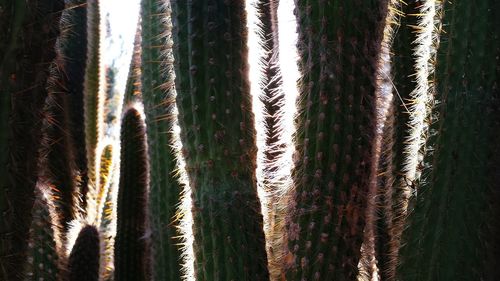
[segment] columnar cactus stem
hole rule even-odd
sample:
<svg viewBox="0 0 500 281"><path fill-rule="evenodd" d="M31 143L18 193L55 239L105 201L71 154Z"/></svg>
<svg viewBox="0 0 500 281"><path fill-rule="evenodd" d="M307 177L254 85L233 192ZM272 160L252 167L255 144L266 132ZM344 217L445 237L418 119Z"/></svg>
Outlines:
<svg viewBox="0 0 500 281"><path fill-rule="evenodd" d="M60 236L61 227L58 223L59 218L55 214L56 209L54 204L50 187L43 183L38 183L35 192L35 201L33 207L33 219L30 231L28 264L26 276L30 280L56 280L56 277L61 277L59 272L61 261L64 257L59 256L62 251L62 246Z"/></svg>
<svg viewBox="0 0 500 281"><path fill-rule="evenodd" d="M299 107L296 162L293 174L296 192L288 226L288 247L286 280L353 280L357 278L361 244L363 240L364 218L371 176L376 156L373 150L376 128L375 95L377 66L388 5L388 1L359 0L355 1L297 1L297 18L299 29L299 43L300 65L302 73Z"/></svg>
<svg viewBox="0 0 500 281"><path fill-rule="evenodd" d="M390 5L395 17L388 27L393 31L389 38L393 45L388 47L392 55L388 63L392 62L391 67L390 86L392 86L392 95L386 98L388 103L386 118L383 128L382 137L381 157L378 169L377 219L376 244L376 258L381 280L395 280L396 269L401 236L405 223L412 182L416 180L421 171L415 167L407 168L409 163L415 163L421 161L421 144L425 137L425 128L411 125L410 120L414 123L416 118L422 118L421 122L428 122L429 116L424 112L414 112L418 110L427 110L431 99L417 96L429 96L428 87L417 87L415 76L416 68L416 60L414 52L417 35L419 5L416 1L404 2L396 0ZM424 48L434 48L432 40L419 43L425 44ZM419 76L423 78L429 71L420 70ZM427 79L418 83L428 83ZM432 25L426 28L433 29ZM419 31L422 37L423 32ZM419 130L418 134L414 130Z"/></svg>
<svg viewBox="0 0 500 281"><path fill-rule="evenodd" d="M54 45L59 32L59 21L63 5L63 1L2 1L0 5L7 21L5 27L9 43L2 43L2 57L0 75L1 114L0 127L2 131L0 138L1 171L0 188L0 206L2 214L2 221L0 225L0 250L1 278L14 281L22 279L20 266L26 259L28 234L31 223L31 211L34 201L34 194L37 172L39 142L41 134L41 126L40 117L46 95L46 82L49 72L50 63L55 56ZM9 114L9 121L6 120L4 114ZM6 132L8 137L7 145L5 142Z"/></svg>
<svg viewBox="0 0 500 281"><path fill-rule="evenodd" d="M192 193L194 225L194 242L196 278L200 280L264 280L268 278L268 274L261 208L257 195L255 172L256 162L256 149L254 124L248 78L245 1L207 0L209 1L172 1L172 17L174 29L174 48L177 100L186 167Z"/></svg>
<svg viewBox="0 0 500 281"><path fill-rule="evenodd" d="M148 280L151 278L150 265L151 261L150 252L150 233L147 213L147 209L149 185L149 168L144 120L139 111L133 107L125 110L122 122L121 147L120 187L118 193L117 229L115 243L115 280Z"/></svg>
<svg viewBox="0 0 500 281"><path fill-rule="evenodd" d="M489 236L491 225L494 221L489 203L494 190L499 188L495 177L499 159L492 159L491 155L498 155L499 146L497 129L500 123L499 112L500 100L498 67L500 55L499 1L442 1L442 30L440 34L440 43L435 63L435 74L433 79L435 83L437 105L433 111L433 118L430 129L431 134L427 143L422 176L416 187L415 207L409 215L410 224L405 233L398 276L399 280L487 280L485 267L492 243Z"/></svg>
<svg viewBox="0 0 500 281"><path fill-rule="evenodd" d="M96 156L96 152L99 146L103 133L103 117L104 119L103 107L105 100L105 79L106 73L102 66L101 55L101 49L102 39L99 0L89 0L87 3L87 36L88 34L87 61L84 85L84 109L85 137L88 171L88 181L87 190L82 191L86 199L86 204L87 216L94 216L96 211L97 191L99 187L99 180L98 176L99 164L99 160Z"/></svg>
<svg viewBox="0 0 500 281"><path fill-rule="evenodd" d="M99 280L100 239L98 230L93 226L89 225L85 225L80 231L70 254L68 262L68 281L95 281Z"/></svg>
<svg viewBox="0 0 500 281"><path fill-rule="evenodd" d="M73 142L76 148L74 157L79 173L79 189L87 185L87 158L85 145L84 106L84 86L85 72L87 60L87 0L65 0L66 7L62 14L61 25L61 41L59 45L64 65L61 77L70 100L69 105L69 115L70 133Z"/></svg>
<svg viewBox="0 0 500 281"><path fill-rule="evenodd" d="M175 116L175 95L173 62L171 9L169 1L157 0L142 0L142 37L140 60L136 66L141 68L133 71L140 71L141 76L137 78L139 85L131 85L131 88L142 89L141 95L143 99L147 125L151 183L149 209L151 216L151 235L153 247L153 279L158 280L181 280L182 274L181 269L182 263L179 234L179 221L175 219L177 207L180 205L182 189L176 176L177 160L172 147Z"/></svg>
<svg viewBox="0 0 500 281"><path fill-rule="evenodd" d="M16 78L15 69L15 61L11 59L21 44L19 38L22 33L22 27L26 12L26 3L17 1L2 1L0 4L0 31L2 35L0 38L0 104L0 212L2 215L0 217L0 279L7 280L8 276L8 259L12 246L10 239L12 230L11 221L12 207L9 199L8 188L9 184L7 180L8 170L7 165L8 161L9 137L9 117L11 110L11 87L15 87Z"/></svg>

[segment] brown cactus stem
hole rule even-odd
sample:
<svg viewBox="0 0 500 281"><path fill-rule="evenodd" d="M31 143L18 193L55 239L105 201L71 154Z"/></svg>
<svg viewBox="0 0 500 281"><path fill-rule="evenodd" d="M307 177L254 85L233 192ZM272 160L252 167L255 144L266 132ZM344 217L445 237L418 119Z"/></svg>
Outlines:
<svg viewBox="0 0 500 281"><path fill-rule="evenodd" d="M100 240L99 233L95 226L85 225L80 231L70 254L68 262L68 281L95 281L99 280Z"/></svg>
<svg viewBox="0 0 500 281"><path fill-rule="evenodd" d="M413 51L416 46L418 19L418 2L412 1L407 3L397 0L391 2L391 8L394 14L393 18L388 27L391 33L388 39L393 46L387 46L391 52L390 62L392 75L386 75L391 78L392 95L388 95L388 107L382 135L381 157L378 169L377 219L376 244L376 258L381 280L395 280L396 269L400 244L401 235L405 225L408 203L412 182L420 171L411 172L406 168L409 161L418 161L419 155L410 151L415 142L420 142L425 134L417 139L411 139L412 127L410 123L410 117L413 113L411 105L412 97L417 88L415 73L416 58Z"/></svg>
<svg viewBox="0 0 500 281"><path fill-rule="evenodd" d="M129 108L124 111L124 116L122 121L121 142L120 185L118 193L117 228L115 242L115 280L149 280L151 277L151 265L150 232L147 211L149 184L149 163L146 139L146 131L144 120L139 111L134 108Z"/></svg>
<svg viewBox="0 0 500 281"><path fill-rule="evenodd" d="M87 158L85 148L84 117L83 106L83 88L86 64L87 48L87 0L66 0L66 7L63 13L63 19L61 28L63 33L60 48L63 58L63 62L62 74L60 78L68 98L69 132L71 140L75 147L74 158L78 173L78 187L80 190L87 185Z"/></svg>

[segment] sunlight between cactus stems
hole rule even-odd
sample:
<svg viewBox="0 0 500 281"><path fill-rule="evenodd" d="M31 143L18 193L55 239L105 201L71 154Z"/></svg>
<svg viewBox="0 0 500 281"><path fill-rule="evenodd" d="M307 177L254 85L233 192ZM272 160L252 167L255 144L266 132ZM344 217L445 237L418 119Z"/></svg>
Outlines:
<svg viewBox="0 0 500 281"><path fill-rule="evenodd" d="M280 31L277 47L279 55L274 61L274 66L281 75L281 80L271 97L265 97L264 93L269 81L266 82L264 70L267 66L263 63L270 50L265 48L265 38L259 20L257 6L263 1L255 0L247 0L246 4L249 34L248 39L251 92L253 99L253 111L256 123L258 155L256 176L258 184L258 192L264 216L264 228L267 239L268 260L270 271L277 270L283 256L282 250L286 237L276 236L284 226L282 221L275 221L276 213L283 212L291 187L291 179L292 157L294 150L292 139L295 131L294 118L296 111L296 99L298 95L297 81L299 77L297 61L298 56L296 45L297 38L295 17L293 13L294 5L293 0L280 1L276 11L277 25ZM104 66L114 77L113 88L108 90L108 97L116 101L111 110L112 120L118 120L121 115L122 99L125 89L133 48L134 35L137 28L135 24L139 13L138 0L130 1L108 0L102 1L101 17L106 20L102 28L107 31L103 48L103 58ZM186 170L186 165L181 152L180 129L177 122L173 127L173 146L177 156L178 166L177 172L179 181L184 188L181 202L178 208L183 217L180 219L179 226L182 237L183 250L182 257L184 280L195 280L194 267L192 201ZM264 104L280 94L283 98L278 101L282 109L273 116L276 122L271 129L264 120L269 117ZM119 151L119 136L120 128L117 122L108 123L104 133L107 138L115 141L115 152ZM269 132L280 137L279 143L268 144L265 137ZM264 154L271 149L279 155L270 161ZM273 167L264 170L264 164ZM176 117L178 113L175 108L173 113ZM120 10L112 9L120 5Z"/></svg>
<svg viewBox="0 0 500 281"><path fill-rule="evenodd" d="M102 25L104 36L103 55L102 59L105 69L113 72L114 83L108 84L113 88L107 90L110 100L115 101L111 103L112 109L109 109L115 118L114 120L120 119L123 99L132 56L134 47L134 40L137 28L140 7L139 0L119 1L121 0L106 0L101 2L101 11ZM117 122L113 122L108 128L105 128L105 135L112 137L115 140L119 140L119 135L120 127Z"/></svg>
<svg viewBox="0 0 500 281"><path fill-rule="evenodd" d="M296 23L293 12L294 6L293 0L286 0L270 3L257 0L248 0L246 4L249 34L248 39L251 91L257 136L256 140L258 149L256 174L258 187L258 193L264 218L264 230L266 237L266 247L268 258L268 266L271 280L277 280L281 273L280 265L284 256L283 250L286 237L278 233L284 233L284 220L277 220L276 217L283 217L292 184L291 175L293 148L292 138L295 128L293 118L296 112L296 99L298 95L297 82L299 78L298 61ZM272 34L266 34L267 30L262 30L263 23L259 21L259 5L276 5L269 10L275 15L270 15L273 29L278 28L281 32L273 34L278 37L278 42L265 42L272 41ZM275 103L282 107L278 112L269 112L266 108L266 104ZM273 68L277 75L271 80L266 80L267 69ZM270 48L274 48L278 52L278 57L269 58ZM279 140L276 142L268 142L275 137ZM270 152L274 157L268 157ZM272 119L271 123L265 119Z"/></svg>

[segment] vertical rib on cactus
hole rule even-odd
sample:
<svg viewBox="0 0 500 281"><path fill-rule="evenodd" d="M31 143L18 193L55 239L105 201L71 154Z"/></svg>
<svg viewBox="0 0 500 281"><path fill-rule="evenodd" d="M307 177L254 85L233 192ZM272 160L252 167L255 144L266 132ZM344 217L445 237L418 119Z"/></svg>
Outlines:
<svg viewBox="0 0 500 281"><path fill-rule="evenodd" d="M74 156L75 148L71 138L70 132L68 111L70 110L68 102L68 98L67 94L59 83L60 73L52 64L50 77L48 79L48 94L43 108L42 129L41 137L39 141L40 145L38 169L38 181L52 187L54 196L50 196L50 200L55 200L50 204L54 204L54 224L63 226L66 230L69 222L75 218L75 207L79 202L77 197L78 193L76 189L78 184L77 169L74 160ZM57 237L58 240L64 237Z"/></svg>
<svg viewBox="0 0 500 281"><path fill-rule="evenodd" d="M208 0L210 1L172 1L172 17L174 29L174 48L177 100L183 148L193 203L195 267L196 278L200 280L264 280L268 278L267 260L260 203L257 196L255 172L256 164L256 153L254 117L251 111L251 100L248 80L246 15L244 1Z"/></svg>
<svg viewBox="0 0 500 281"><path fill-rule="evenodd" d="M2 159L1 186L2 192L8 198L0 198L1 202L2 221L0 232L0 251L1 277L7 280L20 280L22 271L20 267L25 259L29 228L31 224L31 211L34 200L34 191L37 173L38 154L41 124L40 119L41 111L46 94L46 80L48 76L48 67L55 56L54 45L59 31L58 27L60 15L63 5L62 1L12 1L12 3L1 2L6 19L12 19L6 25L11 32L5 37L11 40L2 55L0 96L2 96L2 114L9 114L7 130L2 132L0 144L2 158L6 155L6 159ZM5 129L5 121L2 116L0 128ZM10 96L10 102L4 104L5 96ZM8 142L5 146L5 132L7 132Z"/></svg>
<svg viewBox="0 0 500 281"><path fill-rule="evenodd" d="M84 110L85 140L88 170L88 181L87 190L82 191L84 192L87 216L94 216L96 209L96 198L99 185L98 171L99 167L99 160L96 156L96 150L102 137L103 123L104 114L103 109L105 98L105 92L104 87L106 71L101 67L102 63L100 59L101 53L101 24L99 4L99 0L89 0L87 3L87 34L88 38L87 45L87 62L85 74L84 89ZM91 222L94 219L90 218Z"/></svg>
<svg viewBox="0 0 500 281"><path fill-rule="evenodd" d="M299 30L299 40L300 68L302 73L300 93L298 124L296 139L297 155L293 173L295 188L295 196L288 228L287 280L356 280L365 220L366 197L377 156L373 153L376 118L375 109L376 72L388 5L388 1L358 0L354 1L298 1L296 7Z"/></svg>
<svg viewBox="0 0 500 281"><path fill-rule="evenodd" d="M434 119L430 126L431 134L427 143L422 178L418 183L414 209L409 215L410 224L404 235L404 246L401 251L401 263L398 269L398 280L486 280L485 266L492 239L499 239L488 236L493 218L489 204L493 189L498 187L493 174L498 166L491 167L492 157L498 149L498 133L499 117L498 113L500 93L498 87L499 78L498 67L500 52L499 1L460 1L443 1L442 31L440 35L440 43L435 63L435 84L437 105L433 113Z"/></svg>
<svg viewBox="0 0 500 281"><path fill-rule="evenodd" d="M171 8L167 1L151 0L143 0L142 5L142 40L140 71L142 75L140 81L145 110L149 145L150 175L151 183L149 209L152 235L153 263L153 279L158 280L182 280L180 244L178 226L180 222L175 220L177 207L180 203L182 190L175 174L177 161L172 148L175 102L174 75L173 66L172 37Z"/></svg>
<svg viewBox="0 0 500 281"><path fill-rule="evenodd" d="M401 235L404 227L411 184L416 178L417 169L407 169L407 163L415 163L419 162L420 146L425 132L419 133L418 139L413 136L415 128L410 124L410 120L423 117L423 121L428 118L425 113L413 111L420 110L416 105L423 104L424 111L428 106L429 99L416 97L422 94L418 91L428 91L422 87L417 89L415 78L415 56L413 52L417 38L417 17L419 4L414 1L407 3L395 0L390 7L394 12L394 21L388 26L396 33L389 36L393 46L389 46L392 56L387 63L392 63L391 76L392 95L387 98L388 106L382 134L381 158L379 162L378 173L378 206L376 238L376 258L381 280L395 280L396 269ZM425 48L433 48L431 40L424 43ZM419 73L420 80L429 72ZM419 83L428 83L425 79ZM415 146L419 150L413 151ZM412 100L417 103L412 105Z"/></svg>
<svg viewBox="0 0 500 281"><path fill-rule="evenodd" d="M68 262L68 281L97 281L99 277L100 244L100 239L98 230L94 226L86 225L80 231L71 251Z"/></svg>
<svg viewBox="0 0 500 281"><path fill-rule="evenodd" d="M62 249L60 237L61 226L57 223L59 219L56 215L56 208L52 200L51 187L42 183L38 183L35 192L35 199L32 212L33 216L33 220L31 225L30 232L28 256L28 266L26 276L29 280L55 280L60 276L59 269L60 259L59 255Z"/></svg>
<svg viewBox="0 0 500 281"><path fill-rule="evenodd" d="M150 233L147 214L147 209L149 185L149 162L148 162L145 126L144 121L138 110L134 108L130 108L125 110L122 122L121 141L121 155L120 186L118 195L117 229L115 243L115 280L149 280L151 277L150 258Z"/></svg>

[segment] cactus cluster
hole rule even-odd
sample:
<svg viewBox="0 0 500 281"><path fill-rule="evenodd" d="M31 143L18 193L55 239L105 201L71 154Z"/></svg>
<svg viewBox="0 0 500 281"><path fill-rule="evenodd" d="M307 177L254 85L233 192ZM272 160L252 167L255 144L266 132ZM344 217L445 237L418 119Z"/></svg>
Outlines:
<svg viewBox="0 0 500 281"><path fill-rule="evenodd" d="M416 280L500 280L500 206L500 2L496 0L195 0L140 0L140 9L127 78L122 69L107 62L112 49L105 37L114 32L101 9L107 0L0 0L0 280L96 280L211 280L215 281ZM283 6L293 5L296 33L282 29ZM300 77L288 86L290 72L282 60L295 60ZM296 36L296 46L282 46L283 36ZM291 95L290 88L298 91L294 110L288 110ZM284 48L294 48L298 58L282 56ZM287 120L294 120L294 130L286 128Z"/></svg>

